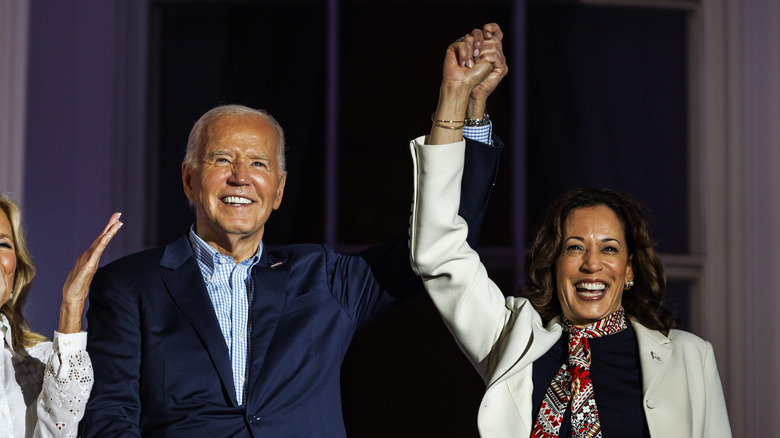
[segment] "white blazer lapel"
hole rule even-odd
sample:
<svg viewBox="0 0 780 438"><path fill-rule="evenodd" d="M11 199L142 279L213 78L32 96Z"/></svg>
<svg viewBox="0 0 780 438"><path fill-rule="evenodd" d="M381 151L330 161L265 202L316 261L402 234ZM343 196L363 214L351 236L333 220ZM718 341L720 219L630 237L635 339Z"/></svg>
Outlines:
<svg viewBox="0 0 780 438"><path fill-rule="evenodd" d="M664 372L669 362L672 350L669 338L659 332L648 329L632 318L631 321L633 327L636 332L643 384L643 393L646 394L652 389L654 384Z"/></svg>
<svg viewBox="0 0 780 438"><path fill-rule="evenodd" d="M532 410L532 386L531 377L533 362L547 352L563 333L559 317L552 320L545 326L541 324L541 319L524 298L507 297L507 308L526 306L508 331L502 337L502 344L497 365L484 377L488 386L479 409L478 422L481 435L495 438L529 436L534 420L531 416ZM531 328L530 334L526 331Z"/></svg>

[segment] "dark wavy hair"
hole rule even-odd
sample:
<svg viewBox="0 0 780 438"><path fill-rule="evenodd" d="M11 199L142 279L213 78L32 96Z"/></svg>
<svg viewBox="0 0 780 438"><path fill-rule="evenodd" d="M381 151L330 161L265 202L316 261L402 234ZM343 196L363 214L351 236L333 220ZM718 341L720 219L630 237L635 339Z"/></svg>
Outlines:
<svg viewBox="0 0 780 438"><path fill-rule="evenodd" d="M568 192L557 199L548 209L527 256L525 266L527 279L525 287L521 289L520 295L526 297L541 316L545 323L563 312L555 290L556 280L555 266L563 248L564 227L569 214L576 209L604 205L615 213L623 227L634 277L635 285L623 294L622 303L626 313L634 317L644 326L666 334L678 325L678 320L663 304L666 282L663 266L656 253L648 233L645 219L647 212L640 204L628 197L610 189L590 188L580 188Z"/></svg>

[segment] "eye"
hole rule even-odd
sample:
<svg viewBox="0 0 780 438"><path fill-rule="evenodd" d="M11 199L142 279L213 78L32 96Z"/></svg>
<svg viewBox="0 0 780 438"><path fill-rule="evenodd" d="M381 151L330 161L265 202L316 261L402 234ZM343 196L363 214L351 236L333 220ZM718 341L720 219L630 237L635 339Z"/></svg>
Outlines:
<svg viewBox="0 0 780 438"><path fill-rule="evenodd" d="M566 251L570 253L575 252L581 252L585 250L584 246L580 244L571 244L566 247Z"/></svg>
<svg viewBox="0 0 780 438"><path fill-rule="evenodd" d="M618 248L614 246L608 246L604 248L603 249L602 251L610 253L618 253L620 252Z"/></svg>
<svg viewBox="0 0 780 438"><path fill-rule="evenodd" d="M2 242L0 242L0 248L9 249L13 249L13 245L8 242L4 241Z"/></svg>
<svg viewBox="0 0 780 438"><path fill-rule="evenodd" d="M265 162L259 161L254 161L252 164L253 167L263 168L267 167Z"/></svg>
<svg viewBox="0 0 780 438"><path fill-rule="evenodd" d="M214 160L216 164L217 163L229 163L229 161L227 158L223 157L218 157Z"/></svg>

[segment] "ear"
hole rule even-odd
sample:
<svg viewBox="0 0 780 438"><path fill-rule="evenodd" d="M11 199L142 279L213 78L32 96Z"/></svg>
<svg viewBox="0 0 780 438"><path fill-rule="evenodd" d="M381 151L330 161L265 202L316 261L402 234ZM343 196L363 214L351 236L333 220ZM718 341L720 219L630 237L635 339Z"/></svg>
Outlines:
<svg viewBox="0 0 780 438"><path fill-rule="evenodd" d="M192 185L193 177L193 171L186 162L182 162L182 179L184 192L187 197L191 202L195 202L194 195L194 189Z"/></svg>
<svg viewBox="0 0 780 438"><path fill-rule="evenodd" d="M630 255L628 261L626 268L626 281L633 281L634 279L633 267L632 265L633 259L633 255Z"/></svg>
<svg viewBox="0 0 780 438"><path fill-rule="evenodd" d="M284 190L286 182L286 172L281 175L279 184L277 188L276 196L274 201L273 208L275 210L279 209L283 196Z"/></svg>

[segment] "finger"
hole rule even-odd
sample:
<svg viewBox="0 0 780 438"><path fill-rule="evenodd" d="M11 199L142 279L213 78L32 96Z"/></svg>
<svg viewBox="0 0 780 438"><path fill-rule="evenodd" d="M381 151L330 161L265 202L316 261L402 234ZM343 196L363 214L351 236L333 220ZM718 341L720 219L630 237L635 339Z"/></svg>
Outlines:
<svg viewBox="0 0 780 438"><path fill-rule="evenodd" d="M473 51L471 55L473 59L479 56L479 53L482 48L483 41L484 37L483 36L483 32L479 29L474 29L471 33L473 40Z"/></svg>
<svg viewBox="0 0 780 438"><path fill-rule="evenodd" d="M504 68L506 64L506 60L502 53L498 52L488 52L483 54L474 61L479 62L487 62L492 64L494 68L499 69Z"/></svg>
<svg viewBox="0 0 780 438"><path fill-rule="evenodd" d="M483 30L486 34L486 39L495 39L499 41L503 39L503 33L500 27L497 23L487 23L483 28Z"/></svg>
<svg viewBox="0 0 780 438"><path fill-rule="evenodd" d="M103 234L107 232L110 227L115 223L118 222L122 214L121 212L116 212L110 217L109 221L103 231Z"/></svg>
<svg viewBox="0 0 780 438"><path fill-rule="evenodd" d="M503 48L500 40L494 39L496 40L486 40L481 51L480 56L475 60L478 62L489 62L493 64L495 68L500 68L506 65L506 59L503 52Z"/></svg>
<svg viewBox="0 0 780 438"><path fill-rule="evenodd" d="M95 239L90 247L77 259L76 267L80 268L86 265L94 266L95 270L103 252L112 238L114 237L123 224L123 223L118 220L122 213L114 213L104 231Z"/></svg>
<svg viewBox="0 0 780 438"><path fill-rule="evenodd" d="M112 238L114 234L115 235L119 228L123 224L119 220L122 214L121 212L115 212L111 217L108 223L101 234L94 241L92 246L103 240L109 233Z"/></svg>
<svg viewBox="0 0 780 438"><path fill-rule="evenodd" d="M69 273L67 278L63 287L63 297L69 301L75 299L83 301L86 297L88 287L96 271L101 256L108 243L121 227L123 223L115 220L109 227L86 252L79 256L76 263Z"/></svg>
<svg viewBox="0 0 780 438"><path fill-rule="evenodd" d="M502 53L503 49L501 40L495 39L485 39L482 44L482 47L480 51L480 55L486 53L492 52L494 53L498 52Z"/></svg>
<svg viewBox="0 0 780 438"><path fill-rule="evenodd" d="M490 74L494 67L490 63L484 62L480 62L475 64L473 68L471 69L470 73L476 77L475 83L482 82Z"/></svg>
<svg viewBox="0 0 780 438"><path fill-rule="evenodd" d="M455 51L457 58L458 65L462 67L471 67L473 64L473 46L474 38L470 35L466 35L463 39L458 41L452 45Z"/></svg>
<svg viewBox="0 0 780 438"><path fill-rule="evenodd" d="M489 41L487 41L483 46L482 50L480 50L480 55L475 59L478 59L484 56L492 55L496 58L502 58L504 57L502 45L498 42L494 43Z"/></svg>
<svg viewBox="0 0 780 438"><path fill-rule="evenodd" d="M94 261L95 265L97 265L98 261L108 244L111 240L117 233L122 226L123 226L123 222L116 221L96 240L94 248L90 248L89 253L89 261L90 263Z"/></svg>

